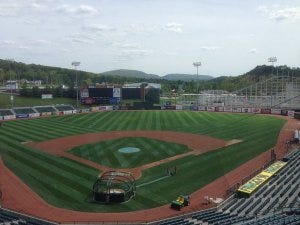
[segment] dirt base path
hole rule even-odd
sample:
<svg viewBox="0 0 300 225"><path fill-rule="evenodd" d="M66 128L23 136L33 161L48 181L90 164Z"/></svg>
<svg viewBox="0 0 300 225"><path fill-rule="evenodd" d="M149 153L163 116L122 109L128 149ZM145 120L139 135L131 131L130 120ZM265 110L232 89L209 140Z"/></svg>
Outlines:
<svg viewBox="0 0 300 225"><path fill-rule="evenodd" d="M192 151L177 155L131 169L121 169L122 171L131 172L137 180L141 175L143 170L190 155L196 155L232 144L239 143L235 140L226 142L226 141L202 135L187 133L167 131L113 131L111 132L89 133L85 134L63 137L37 143L31 142L25 143L30 146L51 154L58 156L63 156L87 165L100 170L103 172L108 171L115 170L114 168L110 168L105 166L72 154L67 152L75 147L86 144L95 143L102 141L117 139L127 137L142 137L155 139L185 145L189 147Z"/></svg>
<svg viewBox="0 0 300 225"><path fill-rule="evenodd" d="M75 221L79 223L96 222L125 222L134 223L151 221L172 216L190 211L207 208L213 206L204 204L204 196L215 197L223 197L226 193L227 188L239 182L244 178L259 168L265 163L270 160L270 152L268 151L251 160L230 172L224 176L219 178L197 191L191 195L191 205L185 208L180 212L170 209L168 205L147 210L142 210L133 212L119 213L87 213L68 210L55 207L48 204L35 193L16 176L0 161L0 184L3 194L3 207L9 208L39 217L54 221L57 221L62 223ZM300 128L299 120L289 119L281 131L275 148L277 156L282 157L286 152L286 141L293 137L293 131Z"/></svg>

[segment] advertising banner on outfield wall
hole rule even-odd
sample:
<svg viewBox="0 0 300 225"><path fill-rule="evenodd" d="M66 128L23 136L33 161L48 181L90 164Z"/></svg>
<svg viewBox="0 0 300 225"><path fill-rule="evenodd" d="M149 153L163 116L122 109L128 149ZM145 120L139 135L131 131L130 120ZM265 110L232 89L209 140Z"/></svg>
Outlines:
<svg viewBox="0 0 300 225"><path fill-rule="evenodd" d="M29 116L29 114L16 114L16 118L28 118Z"/></svg>
<svg viewBox="0 0 300 225"><path fill-rule="evenodd" d="M230 107L224 107L223 110L224 108L224 112L232 112L232 108Z"/></svg>
<svg viewBox="0 0 300 225"><path fill-rule="evenodd" d="M198 111L206 111L206 106L198 106Z"/></svg>
<svg viewBox="0 0 300 225"><path fill-rule="evenodd" d="M232 108L232 112L241 113L242 112L242 108Z"/></svg>
<svg viewBox="0 0 300 225"><path fill-rule="evenodd" d="M255 113L259 114L260 112L261 114L261 109L259 108L252 108L252 112Z"/></svg>
<svg viewBox="0 0 300 225"><path fill-rule="evenodd" d="M245 113L251 113L252 112L252 108L242 108L242 112Z"/></svg>
<svg viewBox="0 0 300 225"><path fill-rule="evenodd" d="M3 120L3 116L0 116L0 120Z"/></svg>
<svg viewBox="0 0 300 225"><path fill-rule="evenodd" d="M294 113L296 112L292 111L288 111L287 114L289 117L294 118Z"/></svg>
<svg viewBox="0 0 300 225"><path fill-rule="evenodd" d="M207 111L214 112L215 111L215 107L207 107Z"/></svg>
<svg viewBox="0 0 300 225"><path fill-rule="evenodd" d="M281 113L281 109L276 109L272 108L271 110L271 114L273 114L280 115Z"/></svg>
<svg viewBox="0 0 300 225"><path fill-rule="evenodd" d="M216 107L215 110L219 112L224 112L224 107L218 106L220 107Z"/></svg>
<svg viewBox="0 0 300 225"><path fill-rule="evenodd" d="M5 115L7 116L3 116L3 120L7 120L16 119L16 116L14 115Z"/></svg>
<svg viewBox="0 0 300 225"><path fill-rule="evenodd" d="M106 106L106 111L112 111L113 110L113 106Z"/></svg>
<svg viewBox="0 0 300 225"><path fill-rule="evenodd" d="M73 114L73 110L65 110L67 111L63 111L64 116L65 115L68 115Z"/></svg>
<svg viewBox="0 0 300 225"><path fill-rule="evenodd" d="M33 118L41 116L40 115L40 113L31 113L30 115L29 113L29 118Z"/></svg>
<svg viewBox="0 0 300 225"><path fill-rule="evenodd" d="M44 116L49 116L53 113L49 112L42 112L41 115Z"/></svg>
<svg viewBox="0 0 300 225"><path fill-rule="evenodd" d="M99 111L99 107L91 107L90 110L92 112Z"/></svg>
<svg viewBox="0 0 300 225"><path fill-rule="evenodd" d="M176 110L182 110L183 109L182 105L176 105Z"/></svg>
<svg viewBox="0 0 300 225"><path fill-rule="evenodd" d="M268 109L262 108L261 111L262 114L271 114L271 109L267 108Z"/></svg>

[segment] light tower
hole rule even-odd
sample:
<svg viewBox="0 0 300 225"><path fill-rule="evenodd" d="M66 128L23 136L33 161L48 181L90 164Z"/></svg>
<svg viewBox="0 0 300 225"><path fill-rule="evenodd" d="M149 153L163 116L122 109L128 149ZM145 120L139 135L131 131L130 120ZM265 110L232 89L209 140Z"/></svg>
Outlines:
<svg viewBox="0 0 300 225"><path fill-rule="evenodd" d="M197 68L197 106L196 104L197 108L197 112L198 110L198 106L199 92L199 80L198 67L202 65L201 62L195 62L194 61L193 66Z"/></svg>
<svg viewBox="0 0 300 225"><path fill-rule="evenodd" d="M268 60L268 62L272 63L272 73L273 75L274 63L278 62L277 61L277 57L269 57ZM278 75L278 69L277 71L277 77Z"/></svg>
<svg viewBox="0 0 300 225"><path fill-rule="evenodd" d="M9 63L9 68L10 82L10 96L11 104L11 108L13 108L14 95L13 97L12 92L12 79L11 68L11 64L15 62L16 61L12 58L8 59L6 59Z"/></svg>
<svg viewBox="0 0 300 225"><path fill-rule="evenodd" d="M79 98L78 93L79 92L78 85L78 81L77 68L80 64L80 62L78 61L74 61L70 64L73 66L74 66L75 70L76 82L75 80L76 84L76 104L77 110L79 105L78 102Z"/></svg>

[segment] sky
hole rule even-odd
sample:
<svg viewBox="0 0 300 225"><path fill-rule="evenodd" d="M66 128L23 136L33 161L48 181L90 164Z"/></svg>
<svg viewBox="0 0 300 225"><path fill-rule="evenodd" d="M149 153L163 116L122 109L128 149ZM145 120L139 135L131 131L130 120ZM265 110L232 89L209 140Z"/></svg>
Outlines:
<svg viewBox="0 0 300 225"><path fill-rule="evenodd" d="M245 73L258 65L269 64L268 57L277 57L276 65L286 65L292 67L300 67L300 0L174 0L89 0L85 1L67 0L0 0L0 59L13 59L18 62L31 63L68 68L72 68L71 62L76 61L80 62L78 69L98 73L118 69L132 69L162 76L171 73L196 74L193 62L201 62L199 69L199 74L218 76L233 76Z"/></svg>

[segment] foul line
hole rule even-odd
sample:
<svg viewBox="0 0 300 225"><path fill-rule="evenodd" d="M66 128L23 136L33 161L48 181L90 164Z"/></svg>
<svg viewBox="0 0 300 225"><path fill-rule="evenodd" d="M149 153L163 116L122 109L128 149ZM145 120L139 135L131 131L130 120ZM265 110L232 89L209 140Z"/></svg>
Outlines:
<svg viewBox="0 0 300 225"><path fill-rule="evenodd" d="M141 187L154 183L167 178L172 177L169 175L165 176L164 176L160 178L156 179L146 183L141 184L136 186L137 188L140 187Z"/></svg>

